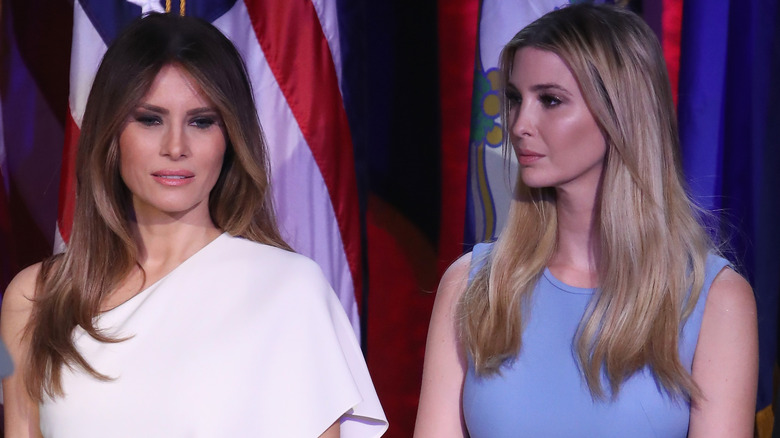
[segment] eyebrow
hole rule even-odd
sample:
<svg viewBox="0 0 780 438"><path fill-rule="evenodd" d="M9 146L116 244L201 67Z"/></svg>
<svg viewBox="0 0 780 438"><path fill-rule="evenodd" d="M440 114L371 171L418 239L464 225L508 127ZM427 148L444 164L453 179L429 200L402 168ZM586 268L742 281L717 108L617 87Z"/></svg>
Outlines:
<svg viewBox="0 0 780 438"><path fill-rule="evenodd" d="M543 83L531 86L531 91L538 93L548 91L556 91L567 95L571 94L567 89L555 83ZM510 82L506 86L506 92L512 92L519 93L519 91L515 85Z"/></svg>
<svg viewBox="0 0 780 438"><path fill-rule="evenodd" d="M557 91L565 94L570 96L570 92L565 88L555 83L545 83L541 84L537 84L531 87L531 90L535 92L553 91Z"/></svg>
<svg viewBox="0 0 780 438"><path fill-rule="evenodd" d="M169 114L169 110L158 106L146 103L140 103L137 107L150 111L165 115ZM212 107L199 107L187 111L187 115L195 115L213 113L217 113L216 109Z"/></svg>

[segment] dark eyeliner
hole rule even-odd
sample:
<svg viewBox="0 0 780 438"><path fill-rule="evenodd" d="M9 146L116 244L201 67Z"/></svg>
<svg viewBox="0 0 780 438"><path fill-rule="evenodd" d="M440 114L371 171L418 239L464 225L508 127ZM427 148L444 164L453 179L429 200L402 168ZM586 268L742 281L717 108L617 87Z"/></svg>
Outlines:
<svg viewBox="0 0 780 438"><path fill-rule="evenodd" d="M152 114L144 113L137 113L132 117L138 122L145 126L151 126L161 124L161 119L157 116Z"/></svg>
<svg viewBox="0 0 780 438"><path fill-rule="evenodd" d="M219 123L217 117L211 116L198 116L191 120L190 124L200 129L206 129L210 127Z"/></svg>
<svg viewBox="0 0 780 438"><path fill-rule="evenodd" d="M505 94L505 98L509 105L511 106L519 104L522 102L522 97L518 92L511 90L507 90Z"/></svg>
<svg viewBox="0 0 780 438"><path fill-rule="evenodd" d="M555 107L561 104L562 100L558 97L554 95L548 94L541 94L539 97L540 102L546 107L550 108Z"/></svg>

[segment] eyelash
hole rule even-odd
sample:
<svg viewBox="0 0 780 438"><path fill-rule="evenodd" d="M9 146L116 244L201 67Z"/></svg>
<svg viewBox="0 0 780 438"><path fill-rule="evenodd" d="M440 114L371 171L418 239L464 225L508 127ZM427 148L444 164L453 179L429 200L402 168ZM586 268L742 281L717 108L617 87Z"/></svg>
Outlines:
<svg viewBox="0 0 780 438"><path fill-rule="evenodd" d="M199 129L207 129L219 123L216 117L199 116L194 118L188 122L189 125ZM145 126L149 127L163 124L160 117L153 115L142 114L135 116L135 120Z"/></svg>
<svg viewBox="0 0 780 438"><path fill-rule="evenodd" d="M199 129L207 129L218 123L216 118L208 117L198 117L192 120L191 120L189 124Z"/></svg>
<svg viewBox="0 0 780 438"><path fill-rule="evenodd" d="M547 108L552 108L557 106L562 103L561 99L553 95L545 94L539 96L540 102Z"/></svg>
<svg viewBox="0 0 780 438"><path fill-rule="evenodd" d="M505 98L510 108L521 104L522 102L522 98L519 94L513 93L506 93Z"/></svg>
<svg viewBox="0 0 780 438"><path fill-rule="evenodd" d="M562 103L562 100L556 96L549 94L542 94L538 96L538 99L545 108L552 108L556 107ZM506 93L505 98L510 108L514 107L522 103L522 98L519 94L511 93Z"/></svg>
<svg viewBox="0 0 780 438"><path fill-rule="evenodd" d="M135 118L138 122L145 126L149 126L160 125L162 122L160 118L156 116L150 115L137 115Z"/></svg>

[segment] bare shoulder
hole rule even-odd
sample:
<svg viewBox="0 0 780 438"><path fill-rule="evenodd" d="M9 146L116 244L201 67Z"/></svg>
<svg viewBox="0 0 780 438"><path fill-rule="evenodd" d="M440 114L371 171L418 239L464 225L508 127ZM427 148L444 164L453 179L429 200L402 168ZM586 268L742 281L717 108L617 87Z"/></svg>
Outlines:
<svg viewBox="0 0 780 438"><path fill-rule="evenodd" d="M12 355L17 359L17 345L21 340L21 335L32 311L37 279L42 265L39 263L26 268L20 272L12 279L3 296L0 319L0 333L5 341Z"/></svg>
<svg viewBox="0 0 780 438"><path fill-rule="evenodd" d="M14 277L8 286L3 296L2 311L4 320L7 310L19 311L32 308L32 304L35 293L37 280L41 267L42 263L38 263L24 269Z"/></svg>
<svg viewBox="0 0 780 438"><path fill-rule="evenodd" d="M755 319L756 311L756 301L752 288L746 279L730 268L724 268L716 277L711 286L705 309L705 314L709 313L711 318L738 318L743 315Z"/></svg>
<svg viewBox="0 0 780 438"><path fill-rule="evenodd" d="M21 271L10 283L4 294L0 319L0 332L16 368L15 372L3 380L4 415L5 431L8 436L23 437L40 436L37 426L38 422L38 406L31 398L25 387L24 379L27 368L25 363L29 346L29 338L23 336L33 308L37 280L42 264L36 264Z"/></svg>
<svg viewBox="0 0 780 438"><path fill-rule="evenodd" d="M710 288L704 311L701 328L692 366L692 376L702 393L702 397L692 402L689 432L691 438L708 437L743 437L748 438L753 436L753 429L758 372L758 343L756 301L751 287L743 277L729 268L724 268L716 277Z"/></svg>
<svg viewBox="0 0 780 438"><path fill-rule="evenodd" d="M472 253L466 253L450 265L443 275L440 281L439 287L437 291L437 301L445 301L450 302L457 301L465 289L468 284L468 279L472 256Z"/></svg>
<svg viewBox="0 0 780 438"><path fill-rule="evenodd" d="M423 370L422 383L414 436L419 438L432 436L463 437L467 436L461 408L461 397L464 378L467 367L465 354L459 338L457 315L457 307L460 297L467 288L471 254L469 253L456 260L445 272L440 282L433 309L427 339Z"/></svg>

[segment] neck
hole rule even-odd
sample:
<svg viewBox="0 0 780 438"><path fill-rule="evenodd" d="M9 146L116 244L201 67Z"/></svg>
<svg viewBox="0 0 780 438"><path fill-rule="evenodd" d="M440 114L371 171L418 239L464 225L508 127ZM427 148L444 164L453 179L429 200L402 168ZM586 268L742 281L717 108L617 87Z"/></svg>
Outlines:
<svg viewBox="0 0 780 438"><path fill-rule="evenodd" d="M551 259L549 267L559 279L572 285L584 287L594 287L598 282L598 230L595 218L595 212L597 187L590 189L580 187L575 189L563 188L557 188L557 215L558 233L556 249Z"/></svg>
<svg viewBox="0 0 780 438"><path fill-rule="evenodd" d="M209 220L207 224L195 224L182 221L155 222L141 221L136 219L130 220L132 233L138 248L138 263L142 269L134 269L116 290L102 300L101 305L102 310L112 309L126 301L159 280L220 235L221 231Z"/></svg>
<svg viewBox="0 0 780 438"><path fill-rule="evenodd" d="M168 221L149 221L137 220L132 223L133 235L138 246L138 262L147 274L152 278L156 277L155 272L167 272L174 268L212 241L222 233L209 219L209 221L192 223L178 220Z"/></svg>

